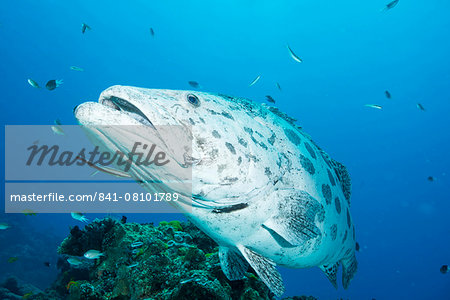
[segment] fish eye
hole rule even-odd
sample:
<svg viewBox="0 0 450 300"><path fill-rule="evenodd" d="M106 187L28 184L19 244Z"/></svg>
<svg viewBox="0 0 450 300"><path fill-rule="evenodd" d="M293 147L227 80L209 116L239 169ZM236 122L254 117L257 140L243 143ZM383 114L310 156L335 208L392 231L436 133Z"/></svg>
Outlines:
<svg viewBox="0 0 450 300"><path fill-rule="evenodd" d="M196 107L199 107L200 105L200 101L197 96L193 95L194 94L190 94L188 95L187 96L187 101L192 105Z"/></svg>

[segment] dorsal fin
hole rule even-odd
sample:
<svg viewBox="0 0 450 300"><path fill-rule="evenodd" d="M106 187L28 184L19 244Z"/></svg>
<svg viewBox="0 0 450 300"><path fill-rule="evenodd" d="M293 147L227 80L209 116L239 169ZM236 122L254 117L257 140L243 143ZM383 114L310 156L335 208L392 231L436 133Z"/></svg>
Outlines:
<svg viewBox="0 0 450 300"><path fill-rule="evenodd" d="M342 164L334 160L332 160L332 164L334 165L335 172L341 184L344 195L350 206L351 188L351 178L346 167Z"/></svg>
<svg viewBox="0 0 450 300"><path fill-rule="evenodd" d="M324 151L311 140L314 144L319 150L324 160L328 165L328 166L334 170L342 189L344 196L350 206L351 190L351 178L347 169L344 165L337 161L333 159Z"/></svg>
<svg viewBox="0 0 450 300"><path fill-rule="evenodd" d="M285 113L281 111L276 107L272 106L269 106L265 104L261 104L265 107L270 111L276 115L283 119L295 127L297 128L299 127L295 124L297 120L297 119L291 117Z"/></svg>

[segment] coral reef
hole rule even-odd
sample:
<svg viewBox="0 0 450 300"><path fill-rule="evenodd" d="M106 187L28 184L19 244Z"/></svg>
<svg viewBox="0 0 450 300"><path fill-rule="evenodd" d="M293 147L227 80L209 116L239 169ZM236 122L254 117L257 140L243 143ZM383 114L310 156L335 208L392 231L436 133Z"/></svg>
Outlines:
<svg viewBox="0 0 450 300"><path fill-rule="evenodd" d="M192 224L176 221L162 222L157 226L150 224L124 223L109 218L96 220L81 230L77 227L72 228L70 234L60 245L58 252L63 258L58 263L61 273L51 288L42 293L33 295L28 299L117 299L252 299L274 299L273 295L259 278L250 269L245 279L231 282L227 280L220 267L217 244ZM87 250L97 250L105 254L96 260L81 259L82 263L77 266L70 265L65 259L75 256L82 257ZM313 298L290 298L294 299L315 299Z"/></svg>

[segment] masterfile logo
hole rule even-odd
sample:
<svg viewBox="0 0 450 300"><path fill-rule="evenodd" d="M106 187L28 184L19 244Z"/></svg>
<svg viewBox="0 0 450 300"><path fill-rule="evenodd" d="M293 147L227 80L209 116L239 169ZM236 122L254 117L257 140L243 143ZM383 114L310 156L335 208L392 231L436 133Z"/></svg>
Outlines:
<svg viewBox="0 0 450 300"><path fill-rule="evenodd" d="M182 200L184 204L191 202L192 184L191 140L179 138L185 129L174 126L158 130L156 128L150 131L142 126L113 126L88 128L81 126L61 126L56 133L51 126L5 126L5 212L10 213L19 213L25 211L52 213L65 213L75 211L105 213L152 212L178 212L171 204Z"/></svg>

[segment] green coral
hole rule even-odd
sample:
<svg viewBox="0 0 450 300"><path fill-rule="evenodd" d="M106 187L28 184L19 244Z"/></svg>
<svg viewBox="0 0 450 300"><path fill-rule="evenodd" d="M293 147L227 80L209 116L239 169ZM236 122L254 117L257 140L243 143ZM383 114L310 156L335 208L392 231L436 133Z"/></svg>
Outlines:
<svg viewBox="0 0 450 300"><path fill-rule="evenodd" d="M161 221L160 223L159 221L159 226L166 226L170 224L166 221Z"/></svg>
<svg viewBox="0 0 450 300"><path fill-rule="evenodd" d="M175 221L170 221L168 224L173 227L176 231L182 231L183 229L183 228L180 221L179 221L173 220Z"/></svg>

